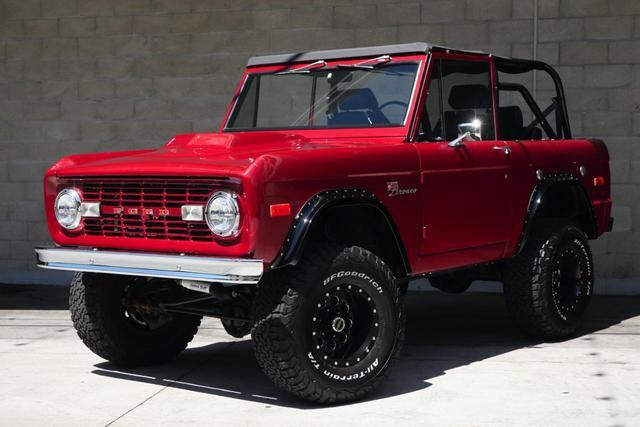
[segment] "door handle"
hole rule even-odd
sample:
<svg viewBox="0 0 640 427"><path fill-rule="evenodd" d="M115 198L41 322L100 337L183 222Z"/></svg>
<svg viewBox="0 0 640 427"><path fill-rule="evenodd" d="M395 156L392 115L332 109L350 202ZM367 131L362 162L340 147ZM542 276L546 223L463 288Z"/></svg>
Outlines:
<svg viewBox="0 0 640 427"><path fill-rule="evenodd" d="M502 152L506 155L510 155L511 151L511 150L509 147L495 146L494 145L493 150L499 151L497 150L504 151Z"/></svg>

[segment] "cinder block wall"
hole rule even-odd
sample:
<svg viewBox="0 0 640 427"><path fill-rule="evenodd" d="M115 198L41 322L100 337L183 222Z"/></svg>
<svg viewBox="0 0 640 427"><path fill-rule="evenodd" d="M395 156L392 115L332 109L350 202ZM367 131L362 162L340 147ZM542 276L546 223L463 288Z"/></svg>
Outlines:
<svg viewBox="0 0 640 427"><path fill-rule="evenodd" d="M0 0L0 281L48 280L35 274L33 246L49 241L43 217L41 176L50 163L67 154L159 146L176 133L216 130L248 56L259 53L358 46L415 41L428 41L462 48L487 50L497 54L531 58L533 48L533 0L435 0L429 1L249 0ZM565 81L575 134L603 138L608 142L612 159L616 231L594 243L598 275L615 281L640 278L640 0L539 0L539 30L538 57L557 66Z"/></svg>

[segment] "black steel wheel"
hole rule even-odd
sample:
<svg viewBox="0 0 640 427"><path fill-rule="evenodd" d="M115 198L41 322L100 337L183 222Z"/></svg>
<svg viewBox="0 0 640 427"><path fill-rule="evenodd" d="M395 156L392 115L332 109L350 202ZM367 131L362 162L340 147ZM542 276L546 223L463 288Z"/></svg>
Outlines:
<svg viewBox="0 0 640 427"><path fill-rule="evenodd" d="M573 225L563 226L549 225L537 228L521 254L507 264L504 271L505 299L510 313L516 322L527 334L537 337L549 339L558 339L572 335L577 331L590 301L593 290L594 271L592 257L587 238L584 232Z"/></svg>
<svg viewBox="0 0 640 427"><path fill-rule="evenodd" d="M328 247L315 249L294 269L268 276L258 289L257 301L273 301L270 309L261 308L256 324L252 332L259 364L268 377L281 388L307 400L330 403L351 401L366 395L387 375L392 361L399 351L404 337L404 317L401 291L389 267L372 253L358 247L340 248Z"/></svg>

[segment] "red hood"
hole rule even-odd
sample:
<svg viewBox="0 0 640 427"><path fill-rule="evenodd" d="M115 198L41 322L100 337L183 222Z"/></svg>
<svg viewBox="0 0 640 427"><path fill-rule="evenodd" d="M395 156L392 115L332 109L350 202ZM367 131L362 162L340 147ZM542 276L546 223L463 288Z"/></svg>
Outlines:
<svg viewBox="0 0 640 427"><path fill-rule="evenodd" d="M52 172L59 176L141 175L166 175L197 176L201 175L236 176L242 175L257 158L263 155L286 151L352 147L356 144L361 147L364 142L329 141L325 138L313 140L293 133L272 132L244 133L190 134L176 136L160 149L102 153L70 156L62 159L52 167Z"/></svg>

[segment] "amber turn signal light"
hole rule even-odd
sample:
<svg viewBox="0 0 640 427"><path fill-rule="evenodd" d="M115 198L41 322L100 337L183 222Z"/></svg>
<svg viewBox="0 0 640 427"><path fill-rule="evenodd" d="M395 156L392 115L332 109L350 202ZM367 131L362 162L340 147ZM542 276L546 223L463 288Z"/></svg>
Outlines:
<svg viewBox="0 0 640 427"><path fill-rule="evenodd" d="M280 204L270 205L270 216L272 217L285 216L289 216L291 213L291 205L288 203L282 203L284 204Z"/></svg>

